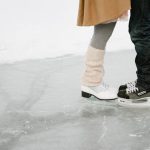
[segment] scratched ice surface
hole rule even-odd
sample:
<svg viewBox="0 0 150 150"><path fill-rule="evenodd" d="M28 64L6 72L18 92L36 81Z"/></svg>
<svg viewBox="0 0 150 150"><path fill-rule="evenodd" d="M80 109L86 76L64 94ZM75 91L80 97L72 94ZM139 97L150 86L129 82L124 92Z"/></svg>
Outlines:
<svg viewBox="0 0 150 150"><path fill-rule="evenodd" d="M80 77L83 66L83 57L77 56L65 56L59 58L20 62L11 64L0 65L0 136L0 150L86 150L146 150L150 150L150 109L132 109L122 108L117 105L115 101L109 102L99 101L94 98L90 99L85 99L80 97ZM134 58L135 54L132 50L130 51L111 53L106 54L105 66L106 68L105 80L116 87L120 84L130 80L134 80L136 76L135 73Z"/></svg>

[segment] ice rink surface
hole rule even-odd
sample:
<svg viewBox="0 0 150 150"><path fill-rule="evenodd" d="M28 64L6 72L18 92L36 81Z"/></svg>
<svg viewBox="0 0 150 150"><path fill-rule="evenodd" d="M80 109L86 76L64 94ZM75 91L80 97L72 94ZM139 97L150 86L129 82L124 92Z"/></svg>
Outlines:
<svg viewBox="0 0 150 150"><path fill-rule="evenodd" d="M87 99L80 97L80 78L83 67L83 56L66 55L66 56L53 59L32 60L0 65L0 146L0 150L85 150L136 150L150 150L150 145L149 141L150 137L150 109L132 109L119 107L115 101L108 102L96 100L95 98ZM136 79L135 70L134 61L135 54L134 50L120 52L106 53L105 66L105 81L106 81L117 88L121 84Z"/></svg>

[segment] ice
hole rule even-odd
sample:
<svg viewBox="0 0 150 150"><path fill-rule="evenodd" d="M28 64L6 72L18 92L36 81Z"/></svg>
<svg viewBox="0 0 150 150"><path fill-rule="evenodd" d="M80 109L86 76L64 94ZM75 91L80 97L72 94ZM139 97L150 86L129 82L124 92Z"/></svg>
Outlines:
<svg viewBox="0 0 150 150"><path fill-rule="evenodd" d="M116 101L100 101L93 97L90 99L81 98L80 93L80 77L83 67L83 57L71 55L52 59L47 59L33 60L0 65L0 136L0 150L50 150L81 150L85 149L90 150L109 150L113 149L118 150L146 150L150 149L149 139L150 137L150 109L125 108L118 106ZM105 66L105 81L116 87L123 83L130 81L136 78L135 72L136 70L134 63L135 52L132 49L131 51L117 52L110 52L106 53ZM122 66L119 65L121 61Z"/></svg>

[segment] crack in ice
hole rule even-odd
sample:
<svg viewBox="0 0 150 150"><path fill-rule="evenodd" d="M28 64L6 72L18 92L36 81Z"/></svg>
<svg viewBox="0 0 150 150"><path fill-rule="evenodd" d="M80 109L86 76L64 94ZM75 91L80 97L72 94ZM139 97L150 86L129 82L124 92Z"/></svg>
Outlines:
<svg viewBox="0 0 150 150"><path fill-rule="evenodd" d="M104 116L102 126L103 132L98 141L99 144L101 141L102 141L106 134L108 129L107 130L106 123L106 116Z"/></svg>

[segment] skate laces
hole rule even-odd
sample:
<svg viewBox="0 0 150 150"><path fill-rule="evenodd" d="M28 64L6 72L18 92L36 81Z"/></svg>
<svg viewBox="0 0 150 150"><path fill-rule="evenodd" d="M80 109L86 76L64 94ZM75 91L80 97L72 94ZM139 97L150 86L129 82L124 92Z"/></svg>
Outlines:
<svg viewBox="0 0 150 150"><path fill-rule="evenodd" d="M104 82L103 81L102 86L106 89L110 88L109 87L109 85Z"/></svg>
<svg viewBox="0 0 150 150"><path fill-rule="evenodd" d="M102 91L104 91L108 89L109 87L109 85L103 82L98 86L92 87L90 88L97 92Z"/></svg>
<svg viewBox="0 0 150 150"><path fill-rule="evenodd" d="M135 87L135 86L137 82L138 81L131 81L133 82L128 82L127 85L128 88Z"/></svg>
<svg viewBox="0 0 150 150"><path fill-rule="evenodd" d="M130 86L132 87L128 87L126 90L127 94L133 93L139 91L139 89L135 86Z"/></svg>

